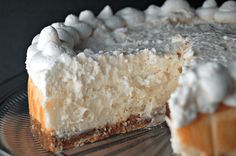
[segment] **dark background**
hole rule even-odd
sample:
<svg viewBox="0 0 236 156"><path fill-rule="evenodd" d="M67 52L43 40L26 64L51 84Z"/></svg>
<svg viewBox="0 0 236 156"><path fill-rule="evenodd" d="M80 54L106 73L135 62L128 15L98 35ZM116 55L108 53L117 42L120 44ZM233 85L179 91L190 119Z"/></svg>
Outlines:
<svg viewBox="0 0 236 156"><path fill-rule="evenodd" d="M105 5L110 5L114 12L124 7L129 6L142 10L146 9L150 4L155 4L159 6L163 4L164 0L96 0L40 0L36 1L32 0L0 0L0 98L7 95L7 92L11 91L13 88L17 88L21 84L27 80L27 76L25 68L25 61L27 48L31 43L34 36L40 32L42 28L54 22L63 22L65 18L68 14L74 14L78 16L81 11L87 9L92 10L95 14L99 13ZM189 3L195 8L201 6L204 0L189 0ZM218 5L220 5L224 2L218 0ZM21 77L19 80L14 78ZM14 83L11 81L16 79Z"/></svg>

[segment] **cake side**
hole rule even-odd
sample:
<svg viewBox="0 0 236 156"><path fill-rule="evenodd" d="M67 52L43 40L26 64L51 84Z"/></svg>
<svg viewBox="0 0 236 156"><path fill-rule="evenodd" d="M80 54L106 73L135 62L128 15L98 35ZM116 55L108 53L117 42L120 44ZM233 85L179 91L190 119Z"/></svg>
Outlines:
<svg viewBox="0 0 236 156"><path fill-rule="evenodd" d="M30 78L29 79L28 84L29 110L31 121L31 129L34 136L39 142L43 148L49 151L56 152L67 149L83 145L87 143L90 143L101 140L110 136L117 134L125 133L146 127L151 123L152 118L147 118L141 117L137 115L132 115L127 119L123 121L120 121L114 124L109 124L109 123L104 126L100 127L96 127L87 130L83 132L79 132L74 134L70 136L58 136L53 129L47 128L45 126L45 110L41 106L42 101L44 98L42 94L38 88L34 84Z"/></svg>
<svg viewBox="0 0 236 156"><path fill-rule="evenodd" d="M170 126L171 131L172 135L172 145L175 152L184 156L191 155L202 156L223 155L232 156L236 154L236 142L235 138L236 134L236 108L227 106L223 104L221 104L215 113L211 114L207 114L199 113L194 121L182 127L175 129L174 127ZM169 125L173 125L171 119L167 119Z"/></svg>
<svg viewBox="0 0 236 156"><path fill-rule="evenodd" d="M45 128L46 116L45 112L42 106L42 103L46 102L44 97L41 92L35 85L32 81L30 77L29 76L28 83L28 96L29 112L30 116L36 120L41 123L41 127L44 128Z"/></svg>

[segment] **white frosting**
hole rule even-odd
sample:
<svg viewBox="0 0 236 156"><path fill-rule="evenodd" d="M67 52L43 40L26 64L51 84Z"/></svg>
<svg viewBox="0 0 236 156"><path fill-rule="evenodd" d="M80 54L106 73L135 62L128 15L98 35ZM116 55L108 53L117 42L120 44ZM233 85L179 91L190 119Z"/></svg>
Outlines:
<svg viewBox="0 0 236 156"><path fill-rule="evenodd" d="M38 42L38 46L36 47L40 50L43 50L46 44L50 41L54 42L59 45L60 44L61 44L58 34L56 30L56 29L51 26L47 26L49 27L45 27L41 32L39 36Z"/></svg>
<svg viewBox="0 0 236 156"><path fill-rule="evenodd" d="M236 78L236 63L235 61L231 63L230 64L228 69L230 73L230 74L232 77L234 81L232 87L234 87L233 90L232 94L225 98L223 102L229 106L235 107L236 95L236 86L235 88L236 84L236 80L235 82Z"/></svg>
<svg viewBox="0 0 236 156"><path fill-rule="evenodd" d="M104 21L105 25L109 28L113 30L124 27L125 25L125 21L120 17L115 15L105 20Z"/></svg>
<svg viewBox="0 0 236 156"><path fill-rule="evenodd" d="M110 7L111 6L106 6L100 13L98 16L98 19L102 20L106 26L107 27L112 30L114 30L125 26L125 21L119 16L113 15L113 13Z"/></svg>
<svg viewBox="0 0 236 156"><path fill-rule="evenodd" d="M224 3L222 5L219 9L219 11L226 12L236 11L236 2L232 0L228 0L230 1L227 1Z"/></svg>
<svg viewBox="0 0 236 156"><path fill-rule="evenodd" d="M107 5L108 6L105 6L103 10L102 10L98 16L99 19L105 20L112 17L113 15L113 13L111 7Z"/></svg>
<svg viewBox="0 0 236 156"><path fill-rule="evenodd" d="M57 28L56 29L56 30L58 34L60 40L65 42L70 46L68 47L74 48L75 42L73 38L65 29Z"/></svg>
<svg viewBox="0 0 236 156"><path fill-rule="evenodd" d="M42 71L47 69L51 69L51 68L55 62L54 61L53 57L48 57L40 54L40 53L36 53L38 54L33 55L29 62L30 66L29 66L28 70L30 70L31 74L36 73L36 74ZM41 87L40 88L41 90Z"/></svg>
<svg viewBox="0 0 236 156"><path fill-rule="evenodd" d="M234 64L228 67L228 62L236 60L236 43L234 32L236 32L236 26L212 23L210 24L181 24L181 22L187 20L194 22L194 12L187 2L183 0L169 0L160 8L156 6L151 6L144 12L129 7L119 11L114 16L111 9L107 5L96 19L91 11L87 11L81 12L80 16L71 15L67 16L64 23L55 23L43 29L40 34L33 39L32 44L28 49L27 54L26 67L29 74L34 83L42 92L46 99L52 99L61 104L67 106L62 108L55 105L54 111L61 112L61 117L53 116L54 112L47 112L46 122L48 127L53 127L59 131L72 125L62 125L61 123L70 117L71 110L64 109L74 109L78 115L76 124L81 131L91 127L91 124L104 124L108 122L114 122L127 117L130 115L125 105L120 106L122 111L118 116L111 118L113 111L107 110L104 104L111 102L112 92L106 93L105 102L97 101L98 105L92 105L92 100L84 106L81 100L83 100L87 90L93 86L101 87L95 80L102 75L101 82L105 83L112 81L113 84L119 84L119 92L123 97L132 95L132 93L137 91L130 81L135 81L141 86L151 86L153 81L159 85L163 83L150 73L147 75L131 79L127 77L119 77L120 71L133 71L134 68L140 68L143 66L137 65L133 66L128 64L137 59L137 62L142 62L148 58L148 63L155 65L164 60L157 60L157 58L162 58L169 61L169 56L178 51L185 51L180 57L185 59L184 72L179 81L180 85L172 95L169 101L175 127L179 127L188 123L195 119L198 112L209 113L215 111L218 105L222 101L228 105L236 107L236 88L232 87L235 82L236 73ZM230 8L229 4L234 4L231 2L226 2L215 14L215 20L218 12L230 13L234 12L233 6ZM65 96L58 96L49 91L56 91L61 88L54 88L59 86L63 88L66 84L69 92L57 94L68 94L68 98L60 99ZM145 107L145 113L150 115L150 112L156 108L155 101L151 100ZM214 2L208 0L203 5L202 9L207 9L215 7ZM180 24L174 25L167 22L163 23L163 19L180 22ZM104 113L104 118L97 122L94 116L98 116ZM164 64L162 70L174 70L169 73L178 73L176 69L166 69ZM168 84L171 88L175 88L175 83ZM147 93L140 91L139 97ZM156 18L158 22L149 23ZM114 78L108 80L111 75ZM74 107L66 107L71 104ZM44 102L42 107L46 108ZM89 110L94 110L94 112L89 112ZM122 70L118 71L121 66ZM120 115L125 112L124 116ZM108 75L104 76L104 72Z"/></svg>
<svg viewBox="0 0 236 156"><path fill-rule="evenodd" d="M231 62L228 68L228 69L230 73L234 80L235 79L236 81L236 61L232 62Z"/></svg>
<svg viewBox="0 0 236 156"><path fill-rule="evenodd" d="M156 17L160 16L161 14L162 16L161 9L161 8L155 5L151 5L144 11L146 15L147 16L152 15Z"/></svg>
<svg viewBox="0 0 236 156"><path fill-rule="evenodd" d="M218 6L215 0L206 0L203 4L202 8L214 8L218 7Z"/></svg>
<svg viewBox="0 0 236 156"><path fill-rule="evenodd" d="M47 56L51 56L51 57L55 56L59 56L63 51L62 48L53 42L48 42L44 49L42 53L42 55Z"/></svg>
<svg viewBox="0 0 236 156"><path fill-rule="evenodd" d="M91 35L93 30L88 24L80 22L76 16L72 15L68 15L65 20L65 25L70 26L77 30L78 31L80 36L81 36L81 39L86 39Z"/></svg>
<svg viewBox="0 0 236 156"><path fill-rule="evenodd" d="M202 64L191 70L182 75L179 81L179 86L176 90L171 96L169 101L169 105L171 113L171 119L173 122L173 126L176 128L182 127L184 125L189 123L196 118L198 112L205 113L213 113L217 109L219 104L230 96L232 93L234 82L235 81L230 73L227 68L222 65L218 63L205 63L207 64ZM236 107L236 101L234 101L233 106ZM226 105L229 103L225 103Z"/></svg>
<svg viewBox="0 0 236 156"><path fill-rule="evenodd" d="M135 26L141 24L145 21L145 17L143 12L135 9L133 8L132 8L129 7L125 8L117 12L116 15L117 15L124 19L128 27L129 25L129 27L132 26L130 27Z"/></svg>
<svg viewBox="0 0 236 156"><path fill-rule="evenodd" d="M65 19L65 20L64 24L69 26L75 24L79 22L79 21L78 17L72 14L69 14Z"/></svg>
<svg viewBox="0 0 236 156"><path fill-rule="evenodd" d="M39 34L38 34L33 38L32 43L32 44L37 43L39 38Z"/></svg>
<svg viewBox="0 0 236 156"><path fill-rule="evenodd" d="M33 44L29 46L27 50L27 60L26 61L30 60L31 59L34 54L35 56L35 54L40 52L41 51L37 49L37 42L35 43L31 43Z"/></svg>
<svg viewBox="0 0 236 156"><path fill-rule="evenodd" d="M227 1L224 3L222 5L219 9L215 14L214 16L215 20L216 21L220 23L236 23L236 2L232 0L233 1Z"/></svg>
<svg viewBox="0 0 236 156"><path fill-rule="evenodd" d="M52 26L56 29L60 29L65 30L68 34L69 32L69 34L72 38L75 45L76 46L78 46L80 42L80 38L79 34L77 30L70 26L67 26L62 23L53 23ZM66 40L65 38L64 40ZM68 42L67 40L66 42ZM71 42L70 40L69 42ZM60 36L59 37L60 39Z"/></svg>
<svg viewBox="0 0 236 156"><path fill-rule="evenodd" d="M165 2L161 8L164 13L168 13L179 12L186 10L187 11L191 11L191 8L187 1L183 0L169 0L165 1Z"/></svg>
<svg viewBox="0 0 236 156"><path fill-rule="evenodd" d="M151 5L144 11L146 16L146 21L151 22L157 22L161 18L163 17L163 13L160 7L159 7L155 5Z"/></svg>
<svg viewBox="0 0 236 156"><path fill-rule="evenodd" d="M231 76L229 74L226 68L219 64L213 63L208 63L206 64L200 65L197 69L197 74L199 78L199 83L201 90L201 94L197 99L197 101L199 105L200 111L204 113L211 113L215 111L217 107L216 106L228 95L229 95L233 85Z"/></svg>
<svg viewBox="0 0 236 156"><path fill-rule="evenodd" d="M203 4L203 6L202 7L197 9L196 12L199 17L204 20L209 21L214 21L214 15L215 13L218 9L217 4L215 0L206 0Z"/></svg>
<svg viewBox="0 0 236 156"><path fill-rule="evenodd" d="M166 0L161 9L165 16L167 16L170 20L175 21L184 21L189 20L194 17L194 11L190 6L186 0Z"/></svg>
<svg viewBox="0 0 236 156"><path fill-rule="evenodd" d="M96 27L96 24L97 20L94 15L93 12L92 12L89 10L84 10L86 11L82 11L79 16L79 20L87 24L88 24L94 28Z"/></svg>

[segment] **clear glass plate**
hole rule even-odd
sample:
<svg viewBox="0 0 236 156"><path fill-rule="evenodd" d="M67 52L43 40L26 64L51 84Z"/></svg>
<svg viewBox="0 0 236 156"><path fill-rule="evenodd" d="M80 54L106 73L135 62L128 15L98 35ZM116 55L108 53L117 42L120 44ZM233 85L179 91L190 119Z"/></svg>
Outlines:
<svg viewBox="0 0 236 156"><path fill-rule="evenodd" d="M158 126L146 129L138 130L130 133L118 135L109 138L105 140L85 145L84 146L68 150L53 155L71 156L82 155L104 155L108 156L119 155L136 155L134 156L143 155L150 156L154 155L169 156L173 155L170 143L170 133L168 128L165 123ZM40 155L49 156L54 154L47 152L42 148L38 142L32 135L30 129L30 125L28 111L27 93L26 89L24 89L15 93L2 103L0 107L0 155L33 156L38 156Z"/></svg>

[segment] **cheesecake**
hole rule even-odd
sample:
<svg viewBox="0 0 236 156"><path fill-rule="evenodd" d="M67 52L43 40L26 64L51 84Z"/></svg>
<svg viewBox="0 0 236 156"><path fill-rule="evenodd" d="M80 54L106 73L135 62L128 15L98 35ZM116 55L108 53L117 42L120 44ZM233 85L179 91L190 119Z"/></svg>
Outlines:
<svg viewBox="0 0 236 156"><path fill-rule="evenodd" d="M214 0L207 0L202 7L195 10L184 0L168 0L160 7L152 5L143 11L128 7L114 13L108 5L96 16L89 10L82 11L78 17L72 14L67 16L64 22L54 23L44 28L33 40L27 51L26 68L29 74L28 85L28 99L32 133L46 150L56 152L101 140L116 134L125 133L139 129L158 125L166 120L170 127L172 134L172 146L175 153L183 155L221 155L233 153L236 145L232 137L236 136L235 125L236 116L232 113L236 108L235 88L236 72L234 64L236 57L236 24L235 20L236 10L236 4L233 0L225 2L222 6L218 7ZM166 116L166 108L167 104L170 110L170 114ZM197 136L196 131L200 127L202 133ZM219 145L215 136L220 141ZM223 137L226 133L229 137Z"/></svg>

